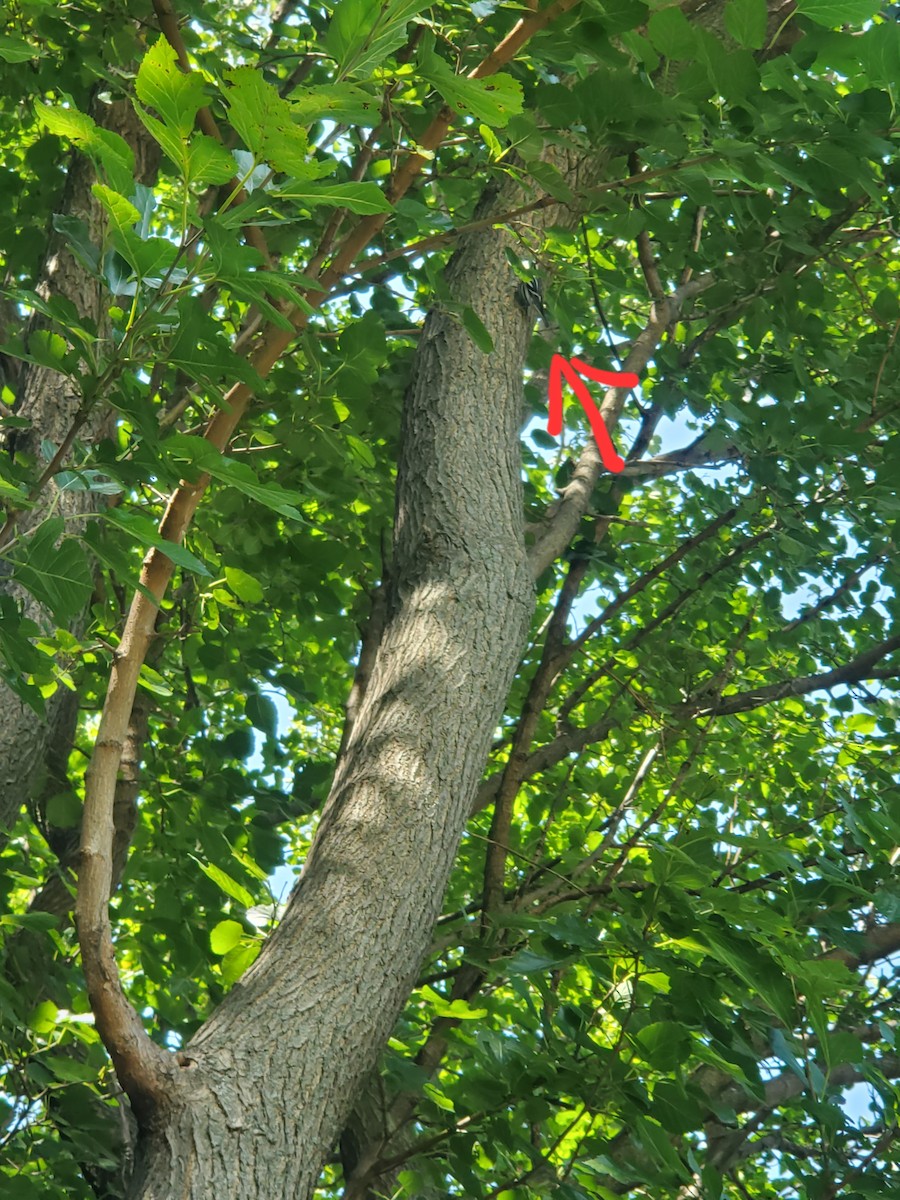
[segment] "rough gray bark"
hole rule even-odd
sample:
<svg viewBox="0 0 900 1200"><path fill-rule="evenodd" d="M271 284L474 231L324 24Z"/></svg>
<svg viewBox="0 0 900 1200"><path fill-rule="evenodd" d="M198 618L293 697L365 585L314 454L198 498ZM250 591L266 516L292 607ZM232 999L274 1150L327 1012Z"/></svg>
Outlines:
<svg viewBox="0 0 900 1200"><path fill-rule="evenodd" d="M476 309L495 340L490 359L476 348L457 319L439 310L428 317L406 403L398 482L392 604L373 674L305 869L281 923L260 958L186 1049L166 1112L158 1113L139 1164L132 1196L150 1198L307 1196L411 987L430 938L454 855L527 632L534 600L523 540L518 444L522 370L530 328L514 300L514 283L503 255L504 235L486 231L465 240L446 273L453 298Z"/></svg>

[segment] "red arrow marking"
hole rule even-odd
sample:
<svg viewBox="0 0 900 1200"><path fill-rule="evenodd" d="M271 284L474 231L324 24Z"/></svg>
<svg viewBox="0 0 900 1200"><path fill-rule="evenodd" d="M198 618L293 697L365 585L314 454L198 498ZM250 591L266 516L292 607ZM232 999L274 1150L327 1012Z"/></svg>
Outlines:
<svg viewBox="0 0 900 1200"><path fill-rule="evenodd" d="M548 431L553 437L561 434L563 423L562 382L563 375L581 404L587 416L604 466L613 473L620 473L624 468L625 462L616 451L602 417L578 371L588 379L610 386L635 387L639 381L638 376L630 372L614 372L597 369L577 358L572 358L571 362L561 355L555 353L551 361L548 390L549 396Z"/></svg>

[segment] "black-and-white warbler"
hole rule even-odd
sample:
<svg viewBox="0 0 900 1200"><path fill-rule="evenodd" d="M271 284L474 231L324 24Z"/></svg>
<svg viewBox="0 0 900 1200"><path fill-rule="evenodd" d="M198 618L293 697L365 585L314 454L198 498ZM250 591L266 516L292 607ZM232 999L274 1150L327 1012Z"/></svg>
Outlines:
<svg viewBox="0 0 900 1200"><path fill-rule="evenodd" d="M549 327L549 319L544 303L542 283L537 276L529 280L519 282L516 291L516 299L527 315L532 309L543 322L545 327Z"/></svg>

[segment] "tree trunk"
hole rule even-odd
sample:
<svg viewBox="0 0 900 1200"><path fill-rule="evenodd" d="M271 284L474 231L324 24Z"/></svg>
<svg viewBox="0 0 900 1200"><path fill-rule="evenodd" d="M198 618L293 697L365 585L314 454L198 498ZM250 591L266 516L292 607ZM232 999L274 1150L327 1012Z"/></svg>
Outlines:
<svg viewBox="0 0 900 1200"><path fill-rule="evenodd" d="M307 863L283 920L258 960L182 1054L166 1111L157 1113L146 1136L131 1195L144 1199L309 1196L357 1095L415 981L494 732L526 637L534 594L525 554L518 443L523 365L531 327L514 301L514 281L504 257L505 234L489 231L468 237L446 271L452 297L478 311L495 343L490 357L477 349L457 318L437 310L427 320L406 402L398 482L390 612L374 671Z"/></svg>

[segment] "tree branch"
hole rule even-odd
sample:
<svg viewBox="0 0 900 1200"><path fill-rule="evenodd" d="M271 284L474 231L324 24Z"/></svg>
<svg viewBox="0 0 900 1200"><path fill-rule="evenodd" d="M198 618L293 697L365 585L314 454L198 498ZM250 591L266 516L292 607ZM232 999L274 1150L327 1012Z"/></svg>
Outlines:
<svg viewBox="0 0 900 1200"><path fill-rule="evenodd" d="M602 464L598 448L592 439L585 444L570 482L563 491L561 499L548 513L529 555L533 577L538 578L570 543L576 532L580 521L589 508L591 497L601 472ZM715 280L710 273L679 287L661 301L652 303L648 323L636 339L623 365L623 370L639 374L646 366L665 333L677 319L685 302L712 286ZM600 412L607 429L612 431L618 422L629 388L612 387L606 391Z"/></svg>
<svg viewBox="0 0 900 1200"><path fill-rule="evenodd" d="M828 672L780 682L722 698L711 705L684 704L674 710L675 716L729 715L747 711L789 697L806 695L816 691L829 690L842 684L847 685L870 679L888 679L900 677L900 667L876 668L875 664L900 648L900 635L895 635L873 647L841 667Z"/></svg>

